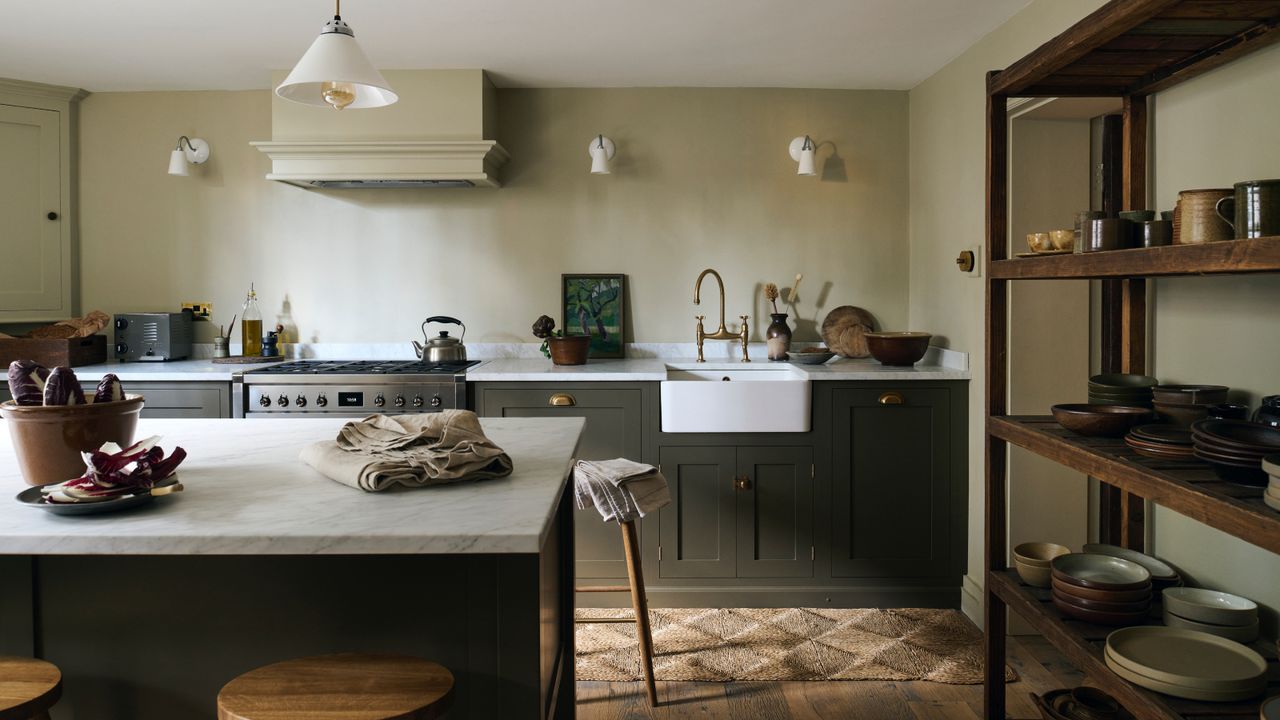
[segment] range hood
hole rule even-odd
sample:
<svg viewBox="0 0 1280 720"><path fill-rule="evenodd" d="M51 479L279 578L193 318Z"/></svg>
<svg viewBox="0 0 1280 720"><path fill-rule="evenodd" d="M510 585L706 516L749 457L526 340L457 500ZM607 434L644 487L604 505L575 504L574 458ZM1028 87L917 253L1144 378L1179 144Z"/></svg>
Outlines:
<svg viewBox="0 0 1280 720"><path fill-rule="evenodd" d="M272 168L265 178L304 187L337 189L384 188L499 187L499 172L510 156L494 138L496 123L496 95L493 84L482 70L415 70L383 72L400 97L398 103L384 108L338 111L301 105L272 96L272 140L250 143L271 158ZM280 72L273 82L278 84L285 75Z"/></svg>

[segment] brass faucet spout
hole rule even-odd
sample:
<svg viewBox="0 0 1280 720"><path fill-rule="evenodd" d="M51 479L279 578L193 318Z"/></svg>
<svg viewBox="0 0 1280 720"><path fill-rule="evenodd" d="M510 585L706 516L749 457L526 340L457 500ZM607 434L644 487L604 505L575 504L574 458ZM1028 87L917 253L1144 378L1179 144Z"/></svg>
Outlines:
<svg viewBox="0 0 1280 720"><path fill-rule="evenodd" d="M708 268L700 273L695 283L693 298L694 304L700 304L700 285L708 274L713 275L718 285L719 295L719 323L716 331L712 333L706 333L703 326L704 316L697 316L696 338L698 355L697 360L703 363L703 339L740 340L742 347L742 362L750 362L747 352L749 330L746 321L748 316L740 316L743 321L739 332L733 333L728 331L725 324L725 292L723 279L715 269Z"/></svg>

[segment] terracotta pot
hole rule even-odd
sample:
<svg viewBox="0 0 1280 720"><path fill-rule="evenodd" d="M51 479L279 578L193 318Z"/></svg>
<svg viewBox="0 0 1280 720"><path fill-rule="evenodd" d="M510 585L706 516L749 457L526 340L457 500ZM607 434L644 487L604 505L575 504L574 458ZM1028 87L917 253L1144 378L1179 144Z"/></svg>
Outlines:
<svg viewBox="0 0 1280 720"><path fill-rule="evenodd" d="M590 345L590 336L586 335L579 336L555 337L548 338L548 346L553 364L558 365L582 365L587 363Z"/></svg>
<svg viewBox="0 0 1280 720"><path fill-rule="evenodd" d="M6 421L22 474L29 485L41 485L60 482L79 477L86 468L81 453L96 450L104 443L113 442L124 448L133 443L137 421L145 399L139 395L127 395L125 400L72 406L18 406L12 400L0 404L0 414Z"/></svg>

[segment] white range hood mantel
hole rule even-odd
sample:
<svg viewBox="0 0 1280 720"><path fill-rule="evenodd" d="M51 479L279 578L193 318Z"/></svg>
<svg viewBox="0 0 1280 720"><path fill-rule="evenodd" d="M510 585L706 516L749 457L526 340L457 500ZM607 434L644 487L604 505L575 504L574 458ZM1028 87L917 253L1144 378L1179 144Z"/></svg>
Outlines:
<svg viewBox="0 0 1280 720"><path fill-rule="evenodd" d="M450 186L499 187L498 170L510 160L507 151L494 140L390 141L266 141L250 143L269 156L272 162L272 171L265 178L306 187L446 187Z"/></svg>
<svg viewBox="0 0 1280 720"><path fill-rule="evenodd" d="M272 170L265 178L309 188L500 187L499 170L509 161L509 154L494 137L496 129L496 89L483 70L388 70L383 73L399 95L399 102L383 108L337 111L298 104L272 95L272 140L250 143L271 158ZM276 83L284 78L278 72Z"/></svg>

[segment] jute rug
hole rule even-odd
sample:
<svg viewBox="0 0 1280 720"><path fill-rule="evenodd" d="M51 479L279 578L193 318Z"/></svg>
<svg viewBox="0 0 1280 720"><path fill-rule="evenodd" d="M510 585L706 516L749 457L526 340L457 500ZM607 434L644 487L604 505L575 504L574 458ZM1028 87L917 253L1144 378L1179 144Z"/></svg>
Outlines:
<svg viewBox="0 0 1280 720"><path fill-rule="evenodd" d="M765 609L743 608L711 609L651 608L655 676L657 680L724 682L734 680L788 681L799 680L923 680L954 684L980 684L983 680L982 634L959 611L931 609ZM637 681L642 679L634 623L583 623L576 626L576 676L578 680ZM577 617L633 617L631 609L578 609ZM1006 667L1006 680L1016 680L1016 675Z"/></svg>

